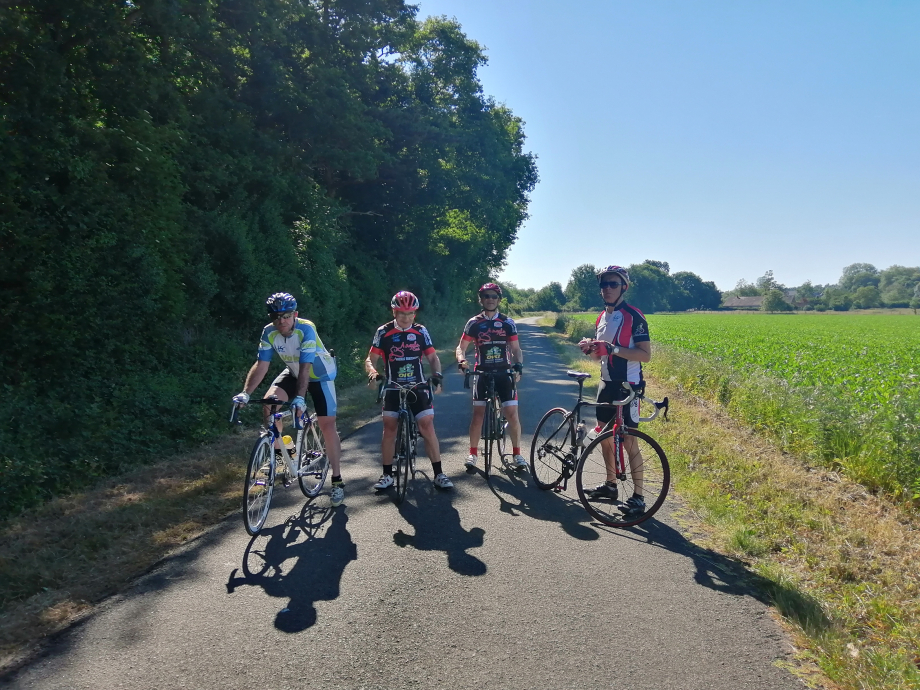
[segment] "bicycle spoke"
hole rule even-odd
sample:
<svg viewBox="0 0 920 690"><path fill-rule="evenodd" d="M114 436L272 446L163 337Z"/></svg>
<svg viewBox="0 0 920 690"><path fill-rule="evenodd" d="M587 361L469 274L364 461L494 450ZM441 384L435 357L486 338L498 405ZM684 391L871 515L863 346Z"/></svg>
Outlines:
<svg viewBox="0 0 920 690"><path fill-rule="evenodd" d="M262 436L257 442L251 454L244 482L243 515L245 528L250 535L256 535L264 524L268 514L273 490L274 474L274 453L270 437Z"/></svg>

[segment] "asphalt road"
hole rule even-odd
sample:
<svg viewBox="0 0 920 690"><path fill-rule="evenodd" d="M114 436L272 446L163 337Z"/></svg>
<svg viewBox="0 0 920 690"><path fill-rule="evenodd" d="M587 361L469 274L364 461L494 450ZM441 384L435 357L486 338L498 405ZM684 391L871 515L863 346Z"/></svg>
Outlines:
<svg viewBox="0 0 920 690"><path fill-rule="evenodd" d="M327 492L306 506L297 486L279 491L262 535L250 539L238 515L216 526L60 638L38 659L1 682L13 688L424 688L475 688L784 689L804 686L775 662L786 658L789 645L764 605L720 556L689 544L671 517L676 497L651 520L631 530L613 530L591 522L571 488L569 496L537 490L528 476L503 472L489 482L481 474L464 471L470 400L459 373L445 361L446 391L436 398L436 420L445 468L457 487L448 493L431 487L431 467L424 458L403 507L393 504L392 491L377 493L370 487L379 475L380 421L365 426L344 442L346 503L332 510ZM546 337L533 326L520 325L527 364L520 389L526 442L544 411L555 405L571 406L578 388L567 378ZM434 334L436 344L446 345L447 334Z"/></svg>

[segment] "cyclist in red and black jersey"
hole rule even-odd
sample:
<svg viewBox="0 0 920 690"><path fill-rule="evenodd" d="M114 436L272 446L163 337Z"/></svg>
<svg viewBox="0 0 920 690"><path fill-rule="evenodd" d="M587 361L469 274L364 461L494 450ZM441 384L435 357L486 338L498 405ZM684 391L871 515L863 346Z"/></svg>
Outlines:
<svg viewBox="0 0 920 690"><path fill-rule="evenodd" d="M624 301L624 296L630 285L628 270L612 264L596 272L605 308L597 318L595 338L581 340L579 345L584 353L602 361L600 382L596 402L607 403L626 398L629 394L621 385L626 381L636 388L643 380L641 363L651 361L651 348L647 322L642 312ZM641 472L642 460L635 437L625 437L624 444L633 470L634 495L626 500L627 516L641 515L645 510ZM614 442L610 438L601 444L607 468L608 481L591 491L592 497L617 499L615 473ZM639 397L623 409L624 424L637 428L639 417ZM616 413L610 408L597 408L597 421L601 426L612 420Z"/></svg>
<svg viewBox="0 0 920 690"><path fill-rule="evenodd" d="M467 322L456 350L458 364L462 371L467 369L466 352L470 344L475 344L475 362L479 369L497 371L514 369L515 375L495 378L495 388L501 403L511 439L514 464L517 469L526 469L529 465L520 452L521 427L518 410L518 398L515 384L520 378L523 368L523 355L514 321L498 311L502 293L501 287L494 283L487 283L479 288L479 298L483 311ZM476 467L479 440L485 413L486 380L478 376L473 389L473 413L469 431L470 438L469 453L466 463L467 467Z"/></svg>
<svg viewBox="0 0 920 690"><path fill-rule="evenodd" d="M439 393L443 378L441 364L427 329L413 320L420 306L418 299L412 292L402 291L392 297L391 305L395 319L377 328L364 368L370 381L375 381L378 375L376 364L382 357L385 362L385 388L383 410L383 437L382 442L383 474L373 488L386 489L394 484L392 466L395 449L399 404L399 392L392 384L408 385L425 382L421 358L426 359L432 371L431 376L435 391ZM419 432L425 441L425 447L433 468L435 486L444 489L452 488L453 484L442 470L438 440L435 432L433 403L427 387L420 387L410 396L409 406L416 419Z"/></svg>

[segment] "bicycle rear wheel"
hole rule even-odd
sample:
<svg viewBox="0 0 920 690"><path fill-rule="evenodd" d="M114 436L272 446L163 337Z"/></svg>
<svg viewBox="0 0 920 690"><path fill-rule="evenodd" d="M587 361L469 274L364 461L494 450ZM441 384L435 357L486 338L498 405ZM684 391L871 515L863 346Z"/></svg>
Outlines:
<svg viewBox="0 0 920 690"><path fill-rule="evenodd" d="M329 463L321 431L314 418L303 429L298 431L298 447L300 451L298 466L298 481L303 494L310 499L319 494L325 482L329 468Z"/></svg>
<svg viewBox="0 0 920 690"><path fill-rule="evenodd" d="M616 481L616 492L606 489L602 495L591 491L602 486L609 477L604 456L605 444L611 463L615 455L617 444L612 430L601 434L586 448L579 461L575 476L578 495L587 512L600 522L613 527L623 528L639 524L654 515L663 503L669 490L670 476L669 464L664 452L656 441L643 432L629 428L623 428L621 441L625 471ZM638 513L629 511L626 501L635 494L643 496L646 506L644 512Z"/></svg>
<svg viewBox="0 0 920 690"><path fill-rule="evenodd" d="M539 422L532 440L530 456L531 471L535 482L540 489L547 490L556 487L564 475L567 460L572 461L572 452L567 447L571 442L571 428L573 423L568 416L568 412L562 408L555 408L548 411Z"/></svg>
<svg viewBox="0 0 920 690"><path fill-rule="evenodd" d="M399 415L395 450L394 469L396 488L396 502L400 504L404 501L411 469L411 458L410 421L407 412L403 411Z"/></svg>
<svg viewBox="0 0 920 690"><path fill-rule="evenodd" d="M275 474L275 464L273 447L270 435L264 433L255 444L250 457L244 482L243 509L243 517L246 530L250 535L256 535L263 526L269 512Z"/></svg>

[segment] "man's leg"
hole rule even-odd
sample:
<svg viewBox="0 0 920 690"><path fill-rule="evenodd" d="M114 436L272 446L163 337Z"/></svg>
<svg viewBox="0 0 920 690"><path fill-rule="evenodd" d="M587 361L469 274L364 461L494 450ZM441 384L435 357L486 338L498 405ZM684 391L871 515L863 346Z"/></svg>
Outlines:
<svg viewBox="0 0 920 690"><path fill-rule="evenodd" d="M318 416L317 421L323 436L327 454L334 477L341 476L340 464L341 450L341 443L339 435L337 431L335 416Z"/></svg>

